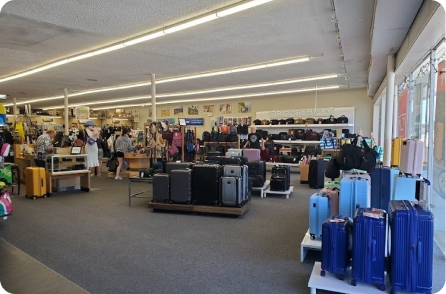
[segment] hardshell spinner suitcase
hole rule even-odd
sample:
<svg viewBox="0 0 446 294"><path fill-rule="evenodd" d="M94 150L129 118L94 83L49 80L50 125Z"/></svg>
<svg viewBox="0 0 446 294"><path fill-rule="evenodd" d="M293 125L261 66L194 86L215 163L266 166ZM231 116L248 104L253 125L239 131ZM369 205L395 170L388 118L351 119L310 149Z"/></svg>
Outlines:
<svg viewBox="0 0 446 294"><path fill-rule="evenodd" d="M30 198L43 197L47 196L46 181L45 169L38 167L28 167L25 169L26 189L26 196Z"/></svg>
<svg viewBox="0 0 446 294"><path fill-rule="evenodd" d="M392 141L391 161L391 166L395 166L399 167L400 165L401 153L401 149L402 143L404 140L404 138L394 138Z"/></svg>
<svg viewBox="0 0 446 294"><path fill-rule="evenodd" d="M403 175L399 176L395 178L395 183L394 192L392 196L392 200L403 200L416 201L416 188L418 179L411 177L407 177Z"/></svg>
<svg viewBox="0 0 446 294"><path fill-rule="evenodd" d="M393 193L396 179L398 177L399 171L398 169L392 169L388 167L377 166L374 171L370 173L371 181L371 207L380 209L387 210L389 202L392 198Z"/></svg>
<svg viewBox="0 0 446 294"><path fill-rule="evenodd" d="M170 176L170 202L175 203L184 203L189 204L191 201L191 194L192 170L172 170Z"/></svg>
<svg viewBox="0 0 446 294"><path fill-rule="evenodd" d="M412 140L406 140L402 142L401 150L401 154L400 171L405 174L418 175L422 174L424 155L424 144L422 141Z"/></svg>
<svg viewBox="0 0 446 294"><path fill-rule="evenodd" d="M160 174L155 174L153 177L153 202L168 202L170 199L170 178L169 174L159 173Z"/></svg>
<svg viewBox="0 0 446 294"><path fill-rule="evenodd" d="M242 149L230 149L226 152L225 156L228 158L235 156L242 156Z"/></svg>
<svg viewBox="0 0 446 294"><path fill-rule="evenodd" d="M323 188L320 193L325 197L329 198L330 216L337 216L339 213L339 190L334 188Z"/></svg>
<svg viewBox="0 0 446 294"><path fill-rule="evenodd" d="M286 165L274 165L272 169L271 174L284 174L286 177L286 190L288 190L290 186L291 178L291 171L290 166Z"/></svg>
<svg viewBox="0 0 446 294"><path fill-rule="evenodd" d="M243 203L247 201L248 201L248 183L249 177L248 172L248 168L246 165L242 166L237 166L225 165L227 166L223 166L223 176L228 177L240 177L242 187L240 192L241 194L241 202Z"/></svg>
<svg viewBox="0 0 446 294"><path fill-rule="evenodd" d="M256 187L255 188L259 187L263 187L265 183L265 178L263 176L259 175L254 175L256 176L249 176L249 178L252 184L252 187Z"/></svg>
<svg viewBox="0 0 446 294"><path fill-rule="evenodd" d="M270 185L270 190L273 191L286 191L289 189L289 185L285 175L281 174L274 174L271 176Z"/></svg>
<svg viewBox="0 0 446 294"><path fill-rule="evenodd" d="M330 217L329 202L327 197L323 197L320 193L315 193L310 197L309 206L309 232L312 240L316 238L322 236L322 224Z"/></svg>
<svg viewBox="0 0 446 294"><path fill-rule="evenodd" d="M244 149L243 152L243 156L247 158L249 163L251 161L256 161L260 160L260 150L258 149Z"/></svg>
<svg viewBox="0 0 446 294"><path fill-rule="evenodd" d="M352 278L351 283L354 287L358 281L373 284L377 284L380 291L385 291L385 266L387 219L387 214L384 210L365 208L358 208L353 222L352 247Z"/></svg>
<svg viewBox="0 0 446 294"><path fill-rule="evenodd" d="M226 206L236 206L240 207L243 202L243 196L242 177L229 177L223 176L220 180L220 197L221 197L220 201L221 205Z"/></svg>
<svg viewBox="0 0 446 294"><path fill-rule="evenodd" d="M370 201L371 185L370 176L365 174L356 175L354 174L345 174L341 181L341 185L339 201L339 214L346 216L353 217L357 207L365 208L370 207Z"/></svg>
<svg viewBox="0 0 446 294"><path fill-rule="evenodd" d="M170 174L172 170L183 169L191 169L192 165L192 163L188 162L168 162L166 165L166 173L169 174Z"/></svg>
<svg viewBox="0 0 446 294"><path fill-rule="evenodd" d="M266 162L264 161L253 161L247 163L248 168L248 172L250 176L260 175L264 177L262 178L266 178Z"/></svg>
<svg viewBox="0 0 446 294"><path fill-rule="evenodd" d="M221 166L217 165L195 165L192 169L192 174L193 178L192 185L192 203L198 205L219 205L219 192L220 188L219 181L222 174L222 170Z"/></svg>
<svg viewBox="0 0 446 294"><path fill-rule="evenodd" d="M433 259L433 235L434 229L433 216L431 212L426 210L424 206L405 200L403 201L391 201L389 206L391 237L390 274L389 273L390 283L392 288L391 293L396 293L397 290L420 293L432 293Z"/></svg>
<svg viewBox="0 0 446 294"><path fill-rule="evenodd" d="M321 275L325 277L325 271L339 275L341 280L344 280L345 274L348 267L350 258L349 249L351 226L351 222L349 218L338 215L331 217L322 224L322 258L321 269L322 267Z"/></svg>
<svg viewBox="0 0 446 294"><path fill-rule="evenodd" d="M325 176L325 170L328 162L323 160L311 160L309 169L308 180L310 188L316 189L325 187L324 186Z"/></svg>

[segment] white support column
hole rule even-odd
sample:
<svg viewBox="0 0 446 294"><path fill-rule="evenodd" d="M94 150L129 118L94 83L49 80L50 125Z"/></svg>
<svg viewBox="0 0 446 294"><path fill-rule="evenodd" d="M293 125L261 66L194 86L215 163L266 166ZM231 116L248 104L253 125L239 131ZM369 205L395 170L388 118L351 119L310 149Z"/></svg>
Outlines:
<svg viewBox="0 0 446 294"><path fill-rule="evenodd" d="M407 111L406 130L406 137L411 139L412 135L412 130L413 114L412 116L413 106L414 97L415 93L414 94L415 81L413 75L413 73L410 73L409 78L409 99Z"/></svg>
<svg viewBox="0 0 446 294"><path fill-rule="evenodd" d="M427 179L433 179L434 177L433 164L434 166L434 135L433 137L434 132L435 108L435 102L436 86L437 88L436 81L436 51L432 49L430 57L430 65L431 63L429 82L430 87L429 88L430 92L429 93L429 118L428 131L429 135L427 144L428 148ZM432 186L429 186L428 190L427 201L427 206L430 210L431 200L431 196Z"/></svg>
<svg viewBox="0 0 446 294"><path fill-rule="evenodd" d="M398 88L399 87L395 86L394 93L393 113L394 114L393 121L393 133L392 138L394 138L398 137L398 102L399 104L398 97Z"/></svg>
<svg viewBox="0 0 446 294"><path fill-rule="evenodd" d="M395 83L395 57L389 54L387 64L387 77L386 100L385 125L384 132L384 153L383 162L384 166L390 166L391 160L392 138L394 113L393 112Z"/></svg>
<svg viewBox="0 0 446 294"><path fill-rule="evenodd" d="M155 74L151 74L151 101L152 117L152 121L155 122L157 118L156 98L156 85Z"/></svg>
<svg viewBox="0 0 446 294"><path fill-rule="evenodd" d="M13 110L14 120L14 124L17 120L18 114L17 103L17 99L15 96L13 99Z"/></svg>
<svg viewBox="0 0 446 294"><path fill-rule="evenodd" d="M64 89L64 110L65 108L64 114L65 134L66 135L70 134L69 133L69 121L68 104L68 90L66 89Z"/></svg>

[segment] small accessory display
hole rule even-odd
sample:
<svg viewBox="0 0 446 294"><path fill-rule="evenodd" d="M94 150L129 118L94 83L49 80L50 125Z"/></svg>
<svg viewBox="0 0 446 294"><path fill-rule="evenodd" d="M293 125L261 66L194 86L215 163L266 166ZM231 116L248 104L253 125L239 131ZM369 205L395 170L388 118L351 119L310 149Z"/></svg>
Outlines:
<svg viewBox="0 0 446 294"><path fill-rule="evenodd" d="M73 146L71 149L70 154L73 155L77 155L81 154L82 147L77 146Z"/></svg>

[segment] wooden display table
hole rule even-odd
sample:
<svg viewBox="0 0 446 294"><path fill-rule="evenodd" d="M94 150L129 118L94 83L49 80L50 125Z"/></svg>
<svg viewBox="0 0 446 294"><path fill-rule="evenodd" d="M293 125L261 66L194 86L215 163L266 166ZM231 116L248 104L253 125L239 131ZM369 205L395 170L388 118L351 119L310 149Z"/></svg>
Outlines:
<svg viewBox="0 0 446 294"><path fill-rule="evenodd" d="M78 171L73 171L59 172L55 174L49 173L51 172L46 172L46 179L47 195L50 196L53 191L53 181L61 180L66 179L80 178L80 188L82 191L89 192L91 187L91 172L88 170L80 170Z"/></svg>
<svg viewBox="0 0 446 294"><path fill-rule="evenodd" d="M129 168L129 170L138 171L142 169L146 169L150 168L150 162L151 158L144 154L126 153L125 152L124 159L128 162Z"/></svg>

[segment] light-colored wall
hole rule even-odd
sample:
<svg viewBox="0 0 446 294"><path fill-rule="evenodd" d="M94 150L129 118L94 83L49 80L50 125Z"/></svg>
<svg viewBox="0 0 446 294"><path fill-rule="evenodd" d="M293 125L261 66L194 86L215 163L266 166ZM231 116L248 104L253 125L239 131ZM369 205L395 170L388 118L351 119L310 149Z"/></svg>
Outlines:
<svg viewBox="0 0 446 294"><path fill-rule="evenodd" d="M162 105L157 105L157 119L168 118L166 117L161 117L161 110L170 109L170 117L177 119L181 117L203 117L206 125L202 127L197 127L197 133L201 136L202 131L210 130L211 119L221 117L243 117L250 116L255 119L256 112L275 110L315 108L315 92L307 92L309 93L294 94L278 96L260 97L249 99L218 101L214 103L208 101L204 103L183 103L184 114L180 115L174 115L174 108L182 104ZM373 100L367 97L366 88L354 89L327 91L322 91L318 92L317 103L317 107L355 107L355 132L362 130L364 135L369 136L372 130L373 108ZM237 113L237 103L243 101L251 102L251 113ZM140 121L137 127L141 129L148 118L148 109L139 108L135 108L140 114ZM219 104L230 103L232 106L232 114L221 114L219 111ZM188 105L194 104L199 106L199 115L191 116L187 115ZM208 117L209 113L203 113L203 105L214 105L214 113L212 117Z"/></svg>

